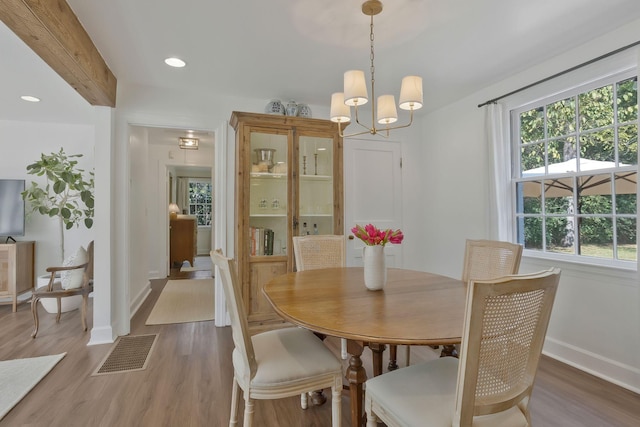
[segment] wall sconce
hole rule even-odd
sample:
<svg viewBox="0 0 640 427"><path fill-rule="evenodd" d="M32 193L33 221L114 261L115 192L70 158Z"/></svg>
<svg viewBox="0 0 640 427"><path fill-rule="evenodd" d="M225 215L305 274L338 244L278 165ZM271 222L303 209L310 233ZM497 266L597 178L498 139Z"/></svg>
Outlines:
<svg viewBox="0 0 640 427"><path fill-rule="evenodd" d="M176 203L170 203L169 208L169 215L170 219L177 219L177 217L180 211L180 209Z"/></svg>
<svg viewBox="0 0 640 427"><path fill-rule="evenodd" d="M192 149L196 150L198 149L199 139L195 138L179 137L179 147L182 149Z"/></svg>

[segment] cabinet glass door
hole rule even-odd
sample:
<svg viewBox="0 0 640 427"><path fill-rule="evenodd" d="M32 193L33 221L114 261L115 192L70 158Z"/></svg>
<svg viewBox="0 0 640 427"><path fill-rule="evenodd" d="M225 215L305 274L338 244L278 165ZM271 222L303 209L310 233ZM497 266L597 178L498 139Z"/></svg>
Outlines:
<svg viewBox="0 0 640 427"><path fill-rule="evenodd" d="M288 134L251 132L250 143L252 161L250 177L249 237L251 241L250 256L279 256L286 255L286 246L288 239L287 231L288 185Z"/></svg>
<svg viewBox="0 0 640 427"><path fill-rule="evenodd" d="M334 210L334 184L333 180L334 160L333 139L331 138L300 135L299 140L299 170L300 174L299 185L299 216L298 233L302 235L307 234L334 234L333 214Z"/></svg>

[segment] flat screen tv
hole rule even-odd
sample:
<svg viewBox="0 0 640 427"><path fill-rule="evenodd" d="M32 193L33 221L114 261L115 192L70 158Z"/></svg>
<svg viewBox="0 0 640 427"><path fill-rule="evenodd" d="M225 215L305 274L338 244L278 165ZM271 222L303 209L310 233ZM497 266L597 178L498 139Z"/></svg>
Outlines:
<svg viewBox="0 0 640 427"><path fill-rule="evenodd" d="M13 179L0 179L0 236L7 237L7 242L11 236L24 236L25 232L25 203L20 194L25 190L25 180Z"/></svg>

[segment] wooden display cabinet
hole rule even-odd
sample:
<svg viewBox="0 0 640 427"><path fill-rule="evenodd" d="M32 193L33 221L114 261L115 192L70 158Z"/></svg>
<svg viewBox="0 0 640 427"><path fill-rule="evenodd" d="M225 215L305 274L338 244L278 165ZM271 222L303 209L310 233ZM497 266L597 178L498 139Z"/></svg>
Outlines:
<svg viewBox="0 0 640 427"><path fill-rule="evenodd" d="M284 322L273 310L262 294L262 287L272 278L295 270L292 236L306 233L315 234L343 234L343 181L342 177L343 157L342 140L339 136L337 124L325 120L253 113L233 112L230 122L236 132L235 241L235 257L238 267L238 278L241 285L249 323L254 331L281 326Z"/></svg>

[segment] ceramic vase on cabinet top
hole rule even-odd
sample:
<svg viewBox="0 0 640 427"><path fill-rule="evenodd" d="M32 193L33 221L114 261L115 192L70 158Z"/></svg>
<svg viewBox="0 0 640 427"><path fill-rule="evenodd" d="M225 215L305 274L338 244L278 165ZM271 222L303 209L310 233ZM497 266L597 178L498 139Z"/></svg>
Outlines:
<svg viewBox="0 0 640 427"><path fill-rule="evenodd" d="M298 114L298 105L294 100L290 100L286 105L285 111L287 116L297 116Z"/></svg>
<svg viewBox="0 0 640 427"><path fill-rule="evenodd" d="M265 108L265 113L269 114L284 115L285 113L285 108L281 101L277 99L272 99L267 105Z"/></svg>
<svg viewBox="0 0 640 427"><path fill-rule="evenodd" d="M298 104L298 116L301 117L308 118L312 118L312 113L310 107L306 104Z"/></svg>
<svg viewBox="0 0 640 427"><path fill-rule="evenodd" d="M370 290L382 290L387 282L387 273L385 256L384 251L384 246L380 245L375 245L371 246L367 245L363 249L364 277L365 286Z"/></svg>

